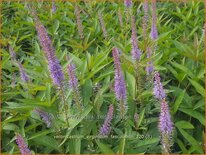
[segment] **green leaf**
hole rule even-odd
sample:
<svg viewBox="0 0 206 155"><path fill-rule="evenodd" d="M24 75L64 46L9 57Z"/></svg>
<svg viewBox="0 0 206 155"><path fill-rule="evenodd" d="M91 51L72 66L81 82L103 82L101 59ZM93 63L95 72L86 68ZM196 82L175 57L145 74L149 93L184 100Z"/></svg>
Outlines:
<svg viewBox="0 0 206 155"><path fill-rule="evenodd" d="M198 93L202 95L204 98L205 96L205 91L203 87L197 82L191 79L189 79L190 83L194 86Z"/></svg>
<svg viewBox="0 0 206 155"><path fill-rule="evenodd" d="M49 151L52 152L53 150L57 150L58 152L62 153L62 149L63 148L59 147L59 145L58 141L53 138L49 136L43 136L39 137L35 139L32 140L36 143L35 146L43 145L44 146L49 147Z"/></svg>
<svg viewBox="0 0 206 155"><path fill-rule="evenodd" d="M175 62L170 62L175 68L179 69L183 72L188 75L192 78L194 78L195 77L189 68L188 68L183 65L179 64Z"/></svg>
<svg viewBox="0 0 206 155"><path fill-rule="evenodd" d="M40 137L44 135L46 135L53 132L51 131L53 130L45 130L38 132L34 134L29 138L27 139L30 140Z"/></svg>
<svg viewBox="0 0 206 155"><path fill-rule="evenodd" d="M179 139L177 139L177 143L181 149L183 154L186 154L187 153L187 149L185 147L183 142Z"/></svg>
<svg viewBox="0 0 206 155"><path fill-rule="evenodd" d="M87 105L90 100L90 98L92 94L92 82L89 78L89 80L86 80L84 85L83 86L83 97L84 105Z"/></svg>
<svg viewBox="0 0 206 155"><path fill-rule="evenodd" d="M197 151L200 153L203 153L202 147L199 145L198 141L195 140L192 136L182 129L179 128L180 133L184 136L184 137L196 150Z"/></svg>
<svg viewBox="0 0 206 155"><path fill-rule="evenodd" d="M181 111L193 117L193 118L197 118L195 119L199 120L199 122L203 125L205 125L205 121L204 114L202 114L199 112L192 109L180 108L180 112Z"/></svg>
<svg viewBox="0 0 206 155"><path fill-rule="evenodd" d="M204 109L205 103L205 99L204 98L200 100L196 103L198 104L195 104L193 110L195 110L199 108L200 108Z"/></svg>
<svg viewBox="0 0 206 155"><path fill-rule="evenodd" d="M64 144L64 142L69 138L69 134L70 135L72 130L86 117L92 109L92 106L88 106L81 114L79 117L73 117L68 119L69 121L69 125L70 125L68 129L64 139L61 143L60 146Z"/></svg>
<svg viewBox="0 0 206 155"><path fill-rule="evenodd" d="M15 131L19 131L19 128L16 124L12 123L6 123L8 124L4 124L2 125L3 129L4 130L13 131L17 132Z"/></svg>
<svg viewBox="0 0 206 155"><path fill-rule="evenodd" d="M160 140L159 138L155 138L149 139L151 138L148 139L138 140L137 145L136 144L135 148L140 147L147 145L148 145L159 142Z"/></svg>
<svg viewBox="0 0 206 155"><path fill-rule="evenodd" d="M190 122L184 121L179 121L175 123L175 126L182 129L194 129L194 127Z"/></svg>
<svg viewBox="0 0 206 155"><path fill-rule="evenodd" d="M59 27L59 20L55 20L53 28L53 33L56 34Z"/></svg>
<svg viewBox="0 0 206 155"><path fill-rule="evenodd" d="M125 137L120 139L119 148L117 153L120 154L124 154L125 142ZM126 137L126 132L125 135Z"/></svg>
<svg viewBox="0 0 206 155"><path fill-rule="evenodd" d="M137 127L139 127L140 126L143 119L144 118L145 108L140 112L140 114L139 119Z"/></svg>
<svg viewBox="0 0 206 155"><path fill-rule="evenodd" d="M111 148L107 145L102 143L97 140L96 141L96 142L102 153L107 154L114 154L114 153Z"/></svg>
<svg viewBox="0 0 206 155"><path fill-rule="evenodd" d="M174 115L176 113L179 107L182 102L185 92L185 90L181 92L176 100L174 104Z"/></svg>
<svg viewBox="0 0 206 155"><path fill-rule="evenodd" d="M135 98L135 87L136 83L135 85L135 79L133 75L128 72L126 72L126 80L128 84L128 91L129 91L133 98Z"/></svg>

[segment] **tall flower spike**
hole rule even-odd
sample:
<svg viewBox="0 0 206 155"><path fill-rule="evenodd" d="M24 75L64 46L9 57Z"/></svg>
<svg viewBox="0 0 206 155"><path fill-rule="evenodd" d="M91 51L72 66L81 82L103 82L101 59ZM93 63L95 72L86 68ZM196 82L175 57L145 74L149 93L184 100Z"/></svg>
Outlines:
<svg viewBox="0 0 206 155"><path fill-rule="evenodd" d="M114 87L116 95L117 100L126 100L126 87L123 75L121 68L119 57L119 50L117 48L113 48L113 55L115 67L115 83Z"/></svg>
<svg viewBox="0 0 206 155"><path fill-rule="evenodd" d="M82 109L81 98L79 93L78 84L78 80L75 74L75 69L76 69L75 65L71 62L70 62L67 67L67 70L69 78L69 83L70 87L73 91L73 94L74 100L77 105L79 110L81 111ZM68 56L67 59L68 60L70 60Z"/></svg>
<svg viewBox="0 0 206 155"><path fill-rule="evenodd" d="M13 73L11 79L12 77L11 82L11 87L15 87L16 85L16 81L17 83L16 78L16 73Z"/></svg>
<svg viewBox="0 0 206 155"><path fill-rule="evenodd" d="M162 100L161 105L161 110L159 118L159 130L161 134L161 138L162 148L163 153L169 153L170 151L170 147L172 146L171 142L172 144L171 138L172 140L172 136L173 124L171 120L171 117L169 112L169 108L167 102L164 100Z"/></svg>
<svg viewBox="0 0 206 155"><path fill-rule="evenodd" d="M138 46L137 39L137 35L135 22L135 18L136 17L132 16L132 21L131 19L132 23L132 37L131 35L132 49L131 53L132 55L132 59L135 60L139 61L140 60L141 52Z"/></svg>
<svg viewBox="0 0 206 155"><path fill-rule="evenodd" d="M52 0L52 13L55 13L57 9L55 3L55 2L56 1Z"/></svg>
<svg viewBox="0 0 206 155"><path fill-rule="evenodd" d="M127 98L126 93L126 86L122 70L121 69L119 57L119 52L118 48L113 48L113 52L112 50L114 60L115 68L115 78L114 87L116 98L119 102L119 104L118 105L121 117L124 118L125 115L127 111L127 107L126 102Z"/></svg>
<svg viewBox="0 0 206 155"><path fill-rule="evenodd" d="M38 108L37 107L34 111L39 115L40 115L40 116L45 123L46 123L47 127L47 128L51 127L52 122L52 118L50 114Z"/></svg>
<svg viewBox="0 0 206 155"><path fill-rule="evenodd" d="M23 137L19 134L16 134L16 142L21 153L22 154L26 154L24 155L28 154L32 154L28 147L28 146L25 141Z"/></svg>
<svg viewBox="0 0 206 155"><path fill-rule="evenodd" d="M80 16L81 11L79 7L76 5L75 6L75 13L77 25L78 30L80 37L80 39L84 39L83 28L82 22Z"/></svg>
<svg viewBox="0 0 206 155"><path fill-rule="evenodd" d="M134 118L134 122L136 129L138 127L139 117L138 113L136 112L135 111Z"/></svg>
<svg viewBox="0 0 206 155"><path fill-rule="evenodd" d="M112 104L109 106L109 109L105 120L104 121L104 122L100 130L100 135L105 136L109 135L109 134L111 130L111 120L112 122L114 108Z"/></svg>
<svg viewBox="0 0 206 155"><path fill-rule="evenodd" d="M161 110L159 120L159 131L164 134L171 134L172 132L173 127L172 124L171 117L169 112L169 108L167 102L164 100L162 100L161 105Z"/></svg>
<svg viewBox="0 0 206 155"><path fill-rule="evenodd" d="M52 42L48 35L48 34L45 27L44 26L40 21L35 11L36 10L32 10L32 14L35 22L35 26L37 31L40 44L44 52L48 62L48 66L50 73L50 75L53 81L54 85L61 86L64 79L64 76L60 63L55 54L55 50L53 46L52 47Z"/></svg>
<svg viewBox="0 0 206 155"><path fill-rule="evenodd" d="M156 9L156 0L153 0L152 3L152 23L150 36L152 40L156 40L158 38L157 25Z"/></svg>
<svg viewBox="0 0 206 155"><path fill-rule="evenodd" d="M121 27L123 27L123 20L120 8L118 11L118 17L120 24Z"/></svg>
<svg viewBox="0 0 206 155"><path fill-rule="evenodd" d="M151 60L149 60L147 64L146 70L147 74L148 75L149 75L153 72L154 68L153 64ZM150 59L151 59L151 48L147 48L147 58Z"/></svg>
<svg viewBox="0 0 206 155"><path fill-rule="evenodd" d="M148 19L148 0L144 0L143 5L144 16L143 17L143 26L142 24L143 30L143 36L145 40L147 33Z"/></svg>
<svg viewBox="0 0 206 155"><path fill-rule="evenodd" d="M11 46L9 44L9 50L11 59L13 62L16 61L16 54Z"/></svg>
<svg viewBox="0 0 206 155"><path fill-rule="evenodd" d="M166 98L165 92L162 85L159 73L157 72L155 72L154 77L154 88L153 93L156 99L160 100L160 101L164 99L165 98Z"/></svg>
<svg viewBox="0 0 206 155"><path fill-rule="evenodd" d="M132 0L124 0L124 3L126 7L131 7L132 5Z"/></svg>
<svg viewBox="0 0 206 155"><path fill-rule="evenodd" d="M102 14L99 10L98 15L99 21L103 32L104 38L107 38L108 34L107 36L107 32L106 29L105 24L102 17Z"/></svg>
<svg viewBox="0 0 206 155"><path fill-rule="evenodd" d="M78 80L75 74L75 70L76 68L74 64L73 63L69 63L71 64L68 64L67 71L68 71L68 75L70 79L69 82L70 88L74 90L74 91L77 90L78 86Z"/></svg>
<svg viewBox="0 0 206 155"><path fill-rule="evenodd" d="M28 82L29 80L29 78L26 72L25 71L25 70L21 63L18 62L18 65L20 73L21 78L24 82Z"/></svg>

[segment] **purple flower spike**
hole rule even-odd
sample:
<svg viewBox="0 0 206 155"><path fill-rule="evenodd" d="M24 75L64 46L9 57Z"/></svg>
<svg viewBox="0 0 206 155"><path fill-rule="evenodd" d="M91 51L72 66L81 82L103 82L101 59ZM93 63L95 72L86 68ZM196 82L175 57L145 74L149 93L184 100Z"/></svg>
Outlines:
<svg viewBox="0 0 206 155"><path fill-rule="evenodd" d="M11 46L9 46L9 50L11 59L13 62L16 61L16 54Z"/></svg>
<svg viewBox="0 0 206 155"><path fill-rule="evenodd" d="M118 16L119 22L121 27L123 27L123 19L120 8L118 11Z"/></svg>
<svg viewBox="0 0 206 155"><path fill-rule="evenodd" d="M119 57L119 52L118 48L113 48L113 52L112 50L114 60L115 68L115 76L114 81L115 79L114 86L114 87L116 98L119 102L118 106L120 113L122 119L123 119L127 111L127 107L126 103L127 99L126 92L126 86L122 70L121 69Z"/></svg>
<svg viewBox="0 0 206 155"><path fill-rule="evenodd" d="M25 141L23 137L19 134L17 134L16 137L16 142L21 153L22 154L26 154L24 155L28 154L32 154L28 147L28 146Z"/></svg>
<svg viewBox="0 0 206 155"><path fill-rule="evenodd" d="M75 65L71 62L70 62L67 67L67 70L69 78L69 85L72 90L73 90L73 98L76 104L79 111L81 111L83 106L82 105L81 98L78 87L78 80L75 74L75 69L76 69ZM71 58L67 57L68 60L71 60L69 59Z"/></svg>
<svg viewBox="0 0 206 155"><path fill-rule="evenodd" d="M161 100L165 99L166 96L161 82L160 76L158 72L155 72L154 77L154 90L153 91L155 98L161 101Z"/></svg>
<svg viewBox="0 0 206 155"><path fill-rule="evenodd" d="M70 87L75 91L78 90L78 80L75 74L75 70L76 68L74 64L73 63L69 63L71 64L68 64L67 68L69 79L70 77L69 83Z"/></svg>
<svg viewBox="0 0 206 155"><path fill-rule="evenodd" d="M131 7L132 5L132 0L124 0L124 3L126 7Z"/></svg>
<svg viewBox="0 0 206 155"><path fill-rule="evenodd" d="M132 16L132 34L131 38L132 46L132 51L131 52L133 61L134 60L138 60L136 61L140 60L141 52L138 46L137 40L137 36L135 22L135 18L136 17Z"/></svg>
<svg viewBox="0 0 206 155"><path fill-rule="evenodd" d="M172 136L173 128L173 124L171 120L171 117L169 112L169 108L167 102L164 100L162 100L161 103L161 110L159 118L159 123L158 127L161 135L162 153L167 153L167 155L170 151L170 147L172 146Z"/></svg>
<svg viewBox="0 0 206 155"><path fill-rule="evenodd" d="M135 112L134 117L134 121L136 128L137 128L139 120L139 116L137 112Z"/></svg>
<svg viewBox="0 0 206 155"><path fill-rule="evenodd" d="M45 27L44 26L40 21L37 15L36 14L35 10L32 10L32 14L35 22L35 26L37 31L40 44L43 50L48 62L48 66L50 73L50 75L54 84L60 87L62 84L63 79L64 81L64 76L60 63L56 57L55 52L55 50L53 46L52 47L52 42L48 35L48 34Z"/></svg>
<svg viewBox="0 0 206 155"><path fill-rule="evenodd" d="M149 60L147 64L146 70L147 74L148 75L149 75L153 72L154 68L153 64L151 60ZM147 48L147 58L150 59L151 57L151 49L149 48Z"/></svg>
<svg viewBox="0 0 206 155"><path fill-rule="evenodd" d="M152 23L150 36L152 40L156 40L158 38L157 25L156 9L156 1L154 0L152 3Z"/></svg>
<svg viewBox="0 0 206 155"><path fill-rule="evenodd" d="M169 112L169 108L167 103L164 99L161 104L161 110L159 118L159 131L163 134L171 134L173 129L173 125L171 119L170 113Z"/></svg>
<svg viewBox="0 0 206 155"><path fill-rule="evenodd" d="M102 16L101 12L98 12L98 16L101 27L103 32L104 38L107 38L107 33L106 29Z"/></svg>
<svg viewBox="0 0 206 155"><path fill-rule="evenodd" d="M57 9L55 3L55 1L53 0L52 3L52 13L55 13Z"/></svg>
<svg viewBox="0 0 206 155"><path fill-rule="evenodd" d="M144 0L143 7L144 12L143 21L142 25L143 24L142 26L143 30L143 35L145 39L147 34L148 20L148 0Z"/></svg>
<svg viewBox="0 0 206 155"><path fill-rule="evenodd" d="M64 75L60 64L57 58L53 59L52 61L52 59L48 59L49 64L48 65L50 73L50 75L52 79L54 84L58 86L62 86L62 83L64 79Z"/></svg>
<svg viewBox="0 0 206 155"><path fill-rule="evenodd" d="M21 78L24 82L28 82L29 80L29 78L25 71L25 70L21 63L18 62L18 65L20 73Z"/></svg>
<svg viewBox="0 0 206 155"><path fill-rule="evenodd" d="M80 16L81 11L79 7L76 5L75 6L75 13L77 25L78 30L80 38L80 39L84 39L83 28L82 22Z"/></svg>
<svg viewBox="0 0 206 155"><path fill-rule="evenodd" d="M103 125L102 126L100 130L100 135L105 136L109 135L109 134L111 130L111 120L112 122L114 108L112 104L109 106L109 109L105 120Z"/></svg>
<svg viewBox="0 0 206 155"><path fill-rule="evenodd" d="M125 101L126 99L126 87L123 74L121 69L119 57L119 50L117 48L113 48L113 55L115 67L115 82L114 86L116 97L118 101Z"/></svg>
<svg viewBox="0 0 206 155"><path fill-rule="evenodd" d="M51 123L52 123L51 119L52 119L50 114L38 108L37 107L34 111L38 114L39 114L43 121L46 123L47 127L47 128L51 127Z"/></svg>

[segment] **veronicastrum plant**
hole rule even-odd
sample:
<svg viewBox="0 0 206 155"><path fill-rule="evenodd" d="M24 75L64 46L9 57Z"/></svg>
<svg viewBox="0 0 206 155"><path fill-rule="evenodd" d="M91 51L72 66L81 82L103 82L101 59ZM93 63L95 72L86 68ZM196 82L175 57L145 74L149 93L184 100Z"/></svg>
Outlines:
<svg viewBox="0 0 206 155"><path fill-rule="evenodd" d="M203 153L204 123L204 101L205 97L204 88L204 50L203 42L205 34L203 30L204 17L203 2L160 2L155 0L149 1L136 1L127 0L112 2L107 1L73 2L68 1L62 2L39 2L2 2L2 9L2 93L2 153L41 154L53 154L66 153L83 154L148 153Z"/></svg>

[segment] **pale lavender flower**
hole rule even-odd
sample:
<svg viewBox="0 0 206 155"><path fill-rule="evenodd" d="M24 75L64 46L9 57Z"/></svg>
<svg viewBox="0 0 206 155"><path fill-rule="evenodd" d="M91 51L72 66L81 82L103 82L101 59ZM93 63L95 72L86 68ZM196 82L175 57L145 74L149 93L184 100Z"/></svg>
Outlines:
<svg viewBox="0 0 206 155"><path fill-rule="evenodd" d="M172 137L173 127L173 123L172 123L170 114L168 105L166 101L164 100L162 100L161 105L161 110L159 118L159 129L161 136L162 152L163 153L168 153L170 152L170 148L172 145Z"/></svg>
<svg viewBox="0 0 206 155"><path fill-rule="evenodd" d="M123 20L120 8L118 11L118 17L120 24L121 27L123 27Z"/></svg>
<svg viewBox="0 0 206 155"><path fill-rule="evenodd" d="M119 104L118 105L121 117L124 118L125 115L127 111L127 107L126 103L127 99L126 92L126 86L122 70L120 64L119 56L119 52L118 48L113 48L113 52L112 50L114 60L115 68L115 76L114 87L116 98L119 102Z"/></svg>
<svg viewBox="0 0 206 155"><path fill-rule="evenodd" d="M16 80L16 73L14 73L13 72L12 77L11 87L15 87L17 81Z"/></svg>
<svg viewBox="0 0 206 155"><path fill-rule="evenodd" d="M77 25L78 30L80 37L80 39L84 39L83 28L82 22L80 16L81 10L76 4L75 6L75 13Z"/></svg>
<svg viewBox="0 0 206 155"><path fill-rule="evenodd" d="M137 128L139 120L139 116L137 112L135 112L134 117L134 121L136 129Z"/></svg>
<svg viewBox="0 0 206 155"><path fill-rule="evenodd" d="M156 9L156 1L154 0L152 3L152 23L150 36L152 40L156 40L158 38L157 25Z"/></svg>
<svg viewBox="0 0 206 155"><path fill-rule="evenodd" d="M73 91L73 96L74 100L77 105L78 109L79 110L81 111L82 110L82 106L81 99L78 87L78 80L75 74L75 69L76 69L75 65L71 62L70 62L67 67L67 70L69 78L69 85L70 87ZM70 60L68 56L67 58L69 60Z"/></svg>
<svg viewBox="0 0 206 155"><path fill-rule="evenodd" d="M46 123L47 127L47 128L51 127L52 122L52 118L50 114L38 108L35 108L34 112L35 112L40 115L40 116L45 123Z"/></svg>
<svg viewBox="0 0 206 155"><path fill-rule="evenodd" d="M101 12L98 12L98 16L101 27L103 32L104 38L107 38L108 35L107 34L106 28L103 20Z"/></svg>
<svg viewBox="0 0 206 155"><path fill-rule="evenodd" d="M34 18L36 30L37 30L39 41L42 48L48 61L48 66L50 73L50 75L53 81L54 85L61 86L62 84L63 79L64 81L64 76L59 60L56 58L55 51L54 47L52 46L52 42L48 35L47 31L43 24L40 21L37 15L36 14L35 10L32 10L32 14Z"/></svg>
<svg viewBox="0 0 206 155"><path fill-rule="evenodd" d="M160 100L160 101L166 98L165 92L163 88L163 86L161 82L160 76L158 72L155 72L154 77L154 88L153 93L156 99Z"/></svg>
<svg viewBox="0 0 206 155"><path fill-rule="evenodd" d="M136 61L140 60L141 52L138 46L137 39L137 35L135 22L135 18L136 17L132 16L132 21L131 19L132 23L132 34L131 38L132 46L132 51L131 52L133 61L134 60L138 60Z"/></svg>
<svg viewBox="0 0 206 155"><path fill-rule="evenodd" d="M149 60L147 64L146 70L147 74L148 75L149 75L153 72L154 68L153 64L151 60ZM151 49L149 48L147 48L147 58L150 59L151 59Z"/></svg>
<svg viewBox="0 0 206 155"><path fill-rule="evenodd" d="M68 74L70 81L69 79L69 84L71 88L71 89L76 90L77 90L78 86L78 80L75 74L75 70L76 68L74 64L73 63L69 63L67 67Z"/></svg>
<svg viewBox="0 0 206 155"><path fill-rule="evenodd" d="M123 74L121 68L119 57L119 52L118 48L113 48L113 52L112 50L114 60L115 68L115 83L114 87L117 100L121 101L119 100L121 100L125 101L126 99L126 87Z"/></svg>
<svg viewBox="0 0 206 155"><path fill-rule="evenodd" d="M143 5L143 9L144 13L142 26L143 28L143 37L146 38L147 33L148 19L148 0L144 0Z"/></svg>
<svg viewBox="0 0 206 155"><path fill-rule="evenodd" d="M155 23L152 23L151 31L150 36L152 40L156 40L158 37L157 27Z"/></svg>
<svg viewBox="0 0 206 155"><path fill-rule="evenodd" d="M159 129L161 136L162 152L163 153L168 153L170 152L170 148L172 145L172 137L173 127L173 123L172 123L170 114L168 105L166 101L164 100L162 100L161 105L161 110L159 118Z"/></svg>
<svg viewBox="0 0 206 155"><path fill-rule="evenodd" d="M173 125L171 119L170 113L169 112L169 108L167 102L164 100L162 100L161 105L161 110L159 118L159 131L164 134L171 134L173 129Z"/></svg>
<svg viewBox="0 0 206 155"><path fill-rule="evenodd" d="M109 135L109 134L111 130L111 123L113 116L114 108L112 104L109 106L109 109L105 120L104 121L104 122L100 130L100 135L105 136Z"/></svg>
<svg viewBox="0 0 206 155"><path fill-rule="evenodd" d="M18 64L19 69L21 78L24 82L28 82L29 80L29 78L26 72L25 71L25 70L21 63L17 62Z"/></svg>
<svg viewBox="0 0 206 155"><path fill-rule="evenodd" d="M124 3L126 7L131 7L132 5L132 0L124 0Z"/></svg>
<svg viewBox="0 0 206 155"><path fill-rule="evenodd" d="M55 13L57 9L55 3L55 1L53 0L52 3L52 13Z"/></svg>
<svg viewBox="0 0 206 155"><path fill-rule="evenodd" d="M16 61L16 54L11 46L9 44L9 50L11 59L13 62Z"/></svg>
<svg viewBox="0 0 206 155"><path fill-rule="evenodd" d="M21 153L22 154L26 154L24 155L28 154L32 154L28 147L28 146L24 139L20 134L16 134L16 142Z"/></svg>

